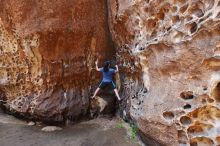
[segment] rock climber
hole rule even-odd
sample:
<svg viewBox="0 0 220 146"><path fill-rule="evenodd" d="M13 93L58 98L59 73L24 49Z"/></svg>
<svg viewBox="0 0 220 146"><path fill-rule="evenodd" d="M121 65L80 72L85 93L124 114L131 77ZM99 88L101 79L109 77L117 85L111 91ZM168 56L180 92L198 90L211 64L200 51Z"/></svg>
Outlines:
<svg viewBox="0 0 220 146"><path fill-rule="evenodd" d="M95 63L96 67L96 70L100 72L102 72L103 78L99 86L96 90L93 96L91 97L94 98L101 88L102 89L103 89L107 87L108 86L112 87L110 88L113 89L116 95L118 100L120 101L121 99L119 95L118 90L117 91L116 86L112 79L113 74L119 71L118 66L119 65L115 65L116 69L110 68L110 61L105 61L104 63L104 67L100 68L98 66L98 61L97 59Z"/></svg>

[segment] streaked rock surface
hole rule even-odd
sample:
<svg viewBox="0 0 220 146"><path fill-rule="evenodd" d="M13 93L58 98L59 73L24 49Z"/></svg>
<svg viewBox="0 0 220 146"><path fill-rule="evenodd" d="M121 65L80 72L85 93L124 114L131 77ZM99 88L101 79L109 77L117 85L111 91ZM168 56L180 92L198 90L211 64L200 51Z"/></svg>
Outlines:
<svg viewBox="0 0 220 146"><path fill-rule="evenodd" d="M112 59L114 51L112 47L108 26L107 9L107 5L106 1L100 0L60 0L52 1L48 0L40 1L29 0L31 1L0 0L0 98L5 102L4 106L11 112L27 118L59 122L67 119L74 120L86 114L89 106L89 97L95 88L100 76L94 69L94 62L100 56L100 61L108 58Z"/></svg>

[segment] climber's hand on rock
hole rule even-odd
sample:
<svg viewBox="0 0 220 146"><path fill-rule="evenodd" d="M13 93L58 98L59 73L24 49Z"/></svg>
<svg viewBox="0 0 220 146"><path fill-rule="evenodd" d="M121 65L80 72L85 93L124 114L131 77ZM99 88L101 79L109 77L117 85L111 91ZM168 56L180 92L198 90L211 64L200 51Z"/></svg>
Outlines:
<svg viewBox="0 0 220 146"><path fill-rule="evenodd" d="M115 72L118 72L119 71L118 66L119 65L115 65L116 69Z"/></svg>
<svg viewBox="0 0 220 146"><path fill-rule="evenodd" d="M96 66L98 64L98 60L96 60L95 62Z"/></svg>

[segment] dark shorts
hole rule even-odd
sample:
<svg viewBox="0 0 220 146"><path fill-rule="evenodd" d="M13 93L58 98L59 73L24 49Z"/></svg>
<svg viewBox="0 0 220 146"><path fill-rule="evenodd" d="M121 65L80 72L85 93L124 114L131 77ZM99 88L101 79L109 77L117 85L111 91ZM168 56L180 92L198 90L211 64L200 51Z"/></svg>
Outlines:
<svg viewBox="0 0 220 146"><path fill-rule="evenodd" d="M101 82L99 86L100 89L104 89L109 86L110 87L112 88L110 89L116 89L116 86L113 81L111 82Z"/></svg>

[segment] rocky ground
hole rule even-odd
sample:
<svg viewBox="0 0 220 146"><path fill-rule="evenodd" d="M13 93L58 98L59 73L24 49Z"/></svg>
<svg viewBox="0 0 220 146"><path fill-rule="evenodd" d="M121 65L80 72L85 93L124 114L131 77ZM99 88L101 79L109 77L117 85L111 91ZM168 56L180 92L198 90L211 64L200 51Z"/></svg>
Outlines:
<svg viewBox="0 0 220 146"><path fill-rule="evenodd" d="M79 124L71 125L64 127L62 127L63 129L59 131L49 132L44 132L40 130L45 126L42 125L28 126L27 122L19 120L11 116L3 114L4 113L0 112L0 140L1 146L52 146L50 145L57 146L140 146L136 140L131 140L128 136L125 128L116 126L121 122L117 119L109 119L103 118L80 123Z"/></svg>

